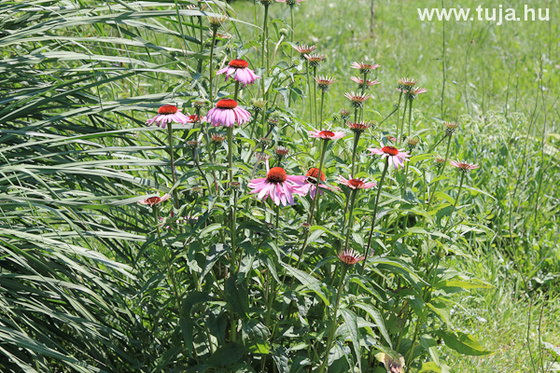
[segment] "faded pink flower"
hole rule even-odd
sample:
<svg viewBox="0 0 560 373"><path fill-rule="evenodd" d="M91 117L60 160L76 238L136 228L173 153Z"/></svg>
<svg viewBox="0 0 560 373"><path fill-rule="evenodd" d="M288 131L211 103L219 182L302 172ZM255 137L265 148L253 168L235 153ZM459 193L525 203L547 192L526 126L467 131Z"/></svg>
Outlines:
<svg viewBox="0 0 560 373"><path fill-rule="evenodd" d="M181 113L181 110L174 106L165 104L158 109L158 114L154 117L146 121L146 124L149 125L155 124L160 127L165 129L168 123L172 122L182 124L191 123L188 116Z"/></svg>
<svg viewBox="0 0 560 373"><path fill-rule="evenodd" d="M370 155L376 154L382 156L382 158L389 157L389 159L393 164L396 170L403 166L405 161L408 161L409 154L392 146L384 146L381 143L382 147L380 148L368 148L367 150L371 151Z"/></svg>
<svg viewBox="0 0 560 373"><path fill-rule="evenodd" d="M357 63L359 62L353 62L350 68L359 69L361 74L366 74L373 70L381 66L378 64L371 64L363 62Z"/></svg>
<svg viewBox="0 0 560 373"><path fill-rule="evenodd" d="M172 197L167 193L162 196L161 197L157 195L149 197L145 199L139 200L138 203L145 205L152 206L157 205L167 200Z"/></svg>
<svg viewBox="0 0 560 373"><path fill-rule="evenodd" d="M326 140L334 140L343 138L345 135L345 133L341 131L335 131L335 132L327 130L317 131L319 130L309 131L309 136L315 138L320 138Z"/></svg>
<svg viewBox="0 0 560 373"><path fill-rule="evenodd" d="M254 189L249 193L258 193L258 198L266 200L269 196L278 207L281 204L285 206L288 204L294 205L293 194L303 195L302 189L305 184L305 176L291 176L287 175L284 169L280 167L269 168L268 162L266 163L267 175L265 178L254 179L249 181L248 186Z"/></svg>
<svg viewBox="0 0 560 373"><path fill-rule="evenodd" d="M342 251L338 253L338 258L343 262L348 265L354 265L361 261L365 260L365 256L352 249L348 249Z"/></svg>
<svg viewBox="0 0 560 373"><path fill-rule="evenodd" d="M351 131L355 132L356 133L362 133L373 125L373 123L369 122L359 122L355 123L351 122L348 122L347 125Z"/></svg>
<svg viewBox="0 0 560 373"><path fill-rule="evenodd" d="M377 185L375 181L369 182L367 180L355 179L347 179L342 176L338 176L337 178L338 182L342 184L347 186L352 189L368 189L376 186Z"/></svg>
<svg viewBox="0 0 560 373"><path fill-rule="evenodd" d="M217 75L224 74L226 75L226 82L230 76L233 76L233 79L241 83L244 87L248 84L254 84L255 80L260 78L254 72L254 71L248 68L248 62L244 60L240 59L234 59L229 62L228 66L216 72Z"/></svg>
<svg viewBox="0 0 560 373"><path fill-rule="evenodd" d="M359 87L360 89L369 87L371 86L380 84L380 81L376 79L377 80L370 81L372 80L365 80L362 78L352 76L350 79L355 82L359 84Z"/></svg>
<svg viewBox="0 0 560 373"><path fill-rule="evenodd" d="M463 162L455 161L451 161L450 164L451 165L458 168L459 169L464 172L469 172L467 171L473 170L479 168L479 165L477 164L470 164Z"/></svg>
<svg viewBox="0 0 560 373"><path fill-rule="evenodd" d="M237 106L237 102L232 99L223 99L218 101L215 107L209 110L206 116L207 120L215 127L221 126L228 127L233 127L235 124L240 125L249 121L250 113L244 109Z"/></svg>
<svg viewBox="0 0 560 373"><path fill-rule="evenodd" d="M351 103L354 108L359 108L363 107L365 101L371 97L371 95L352 92L345 92L345 97L349 99Z"/></svg>

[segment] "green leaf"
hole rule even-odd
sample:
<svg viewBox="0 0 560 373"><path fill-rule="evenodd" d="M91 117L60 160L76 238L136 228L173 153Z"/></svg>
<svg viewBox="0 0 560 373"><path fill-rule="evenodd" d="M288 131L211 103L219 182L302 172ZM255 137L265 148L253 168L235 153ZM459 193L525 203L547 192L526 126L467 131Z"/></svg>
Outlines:
<svg viewBox="0 0 560 373"><path fill-rule="evenodd" d="M424 362L421 369L418 373L430 372L441 373L441 368L434 362Z"/></svg>
<svg viewBox="0 0 560 373"><path fill-rule="evenodd" d="M368 313L372 317L380 332L383 337L391 349L392 347L392 342L386 327L385 322L380 312L373 307L369 304L361 303L355 303L354 306L360 308Z"/></svg>
<svg viewBox="0 0 560 373"><path fill-rule="evenodd" d="M450 331L439 331L437 334L442 338L447 346L452 349L460 353L465 355L476 356L481 356L488 355L494 353L491 351L485 350L476 339L472 336L459 331L452 332Z"/></svg>
<svg viewBox="0 0 560 373"><path fill-rule="evenodd" d="M286 269L289 273L300 281L304 287L306 287L316 293L327 306L331 303L329 301L322 289L322 283L318 280L312 276L307 273L293 267L285 263L281 263Z"/></svg>
<svg viewBox="0 0 560 373"><path fill-rule="evenodd" d="M345 325L352 340L354 351L356 356L356 360L358 363L360 371L362 370L360 350L360 337L358 327L358 320L356 314L350 310L343 308L339 310L345 322ZM336 318L331 322L335 322Z"/></svg>

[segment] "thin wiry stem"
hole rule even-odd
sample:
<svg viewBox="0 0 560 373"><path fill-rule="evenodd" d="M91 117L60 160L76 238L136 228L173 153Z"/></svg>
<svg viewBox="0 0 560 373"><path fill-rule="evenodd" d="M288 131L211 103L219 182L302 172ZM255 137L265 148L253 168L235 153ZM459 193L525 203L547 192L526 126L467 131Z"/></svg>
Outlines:
<svg viewBox="0 0 560 373"><path fill-rule="evenodd" d="M365 254L365 259L362 265L362 270L364 269L368 258L371 246L371 242L374 228L376 220L377 212L379 201L380 194L385 177L388 169L389 163L389 157L386 156L384 169L381 176L380 181L377 187L378 188L376 196L372 218L372 224L370 230L367 247Z"/></svg>

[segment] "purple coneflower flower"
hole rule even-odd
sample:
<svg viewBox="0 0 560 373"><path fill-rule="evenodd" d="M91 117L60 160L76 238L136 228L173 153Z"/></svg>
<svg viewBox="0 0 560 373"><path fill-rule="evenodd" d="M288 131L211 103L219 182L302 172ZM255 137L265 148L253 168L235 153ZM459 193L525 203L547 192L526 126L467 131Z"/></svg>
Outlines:
<svg viewBox="0 0 560 373"><path fill-rule="evenodd" d="M301 188L305 185L305 176L291 176L287 175L284 169L280 167L269 168L268 162L266 163L267 175L265 178L250 180L248 186L254 189L249 193L258 193L258 198L266 200L269 196L278 207L281 204L285 206L288 204L294 205L293 194L303 195Z"/></svg>
<svg viewBox="0 0 560 373"><path fill-rule="evenodd" d="M303 193L301 194L306 195L308 192L313 200L317 190L317 185L319 173L319 168L311 168L307 173L305 179L306 183L301 189ZM337 187L319 183L319 188L325 189L333 191L334 190L341 190ZM321 170L320 182L324 182L326 179L324 174ZM322 195L323 191L319 189L319 194Z"/></svg>
<svg viewBox="0 0 560 373"><path fill-rule="evenodd" d="M341 131L336 131L336 132L325 130L321 131L315 130L309 132L309 136L315 138L320 138L326 140L334 140L343 138L345 135L345 133Z"/></svg>
<svg viewBox="0 0 560 373"><path fill-rule="evenodd" d="M371 64L363 62L357 63L359 62L353 62L350 68L359 69L361 74L366 74L381 66L378 64Z"/></svg>
<svg viewBox="0 0 560 373"><path fill-rule="evenodd" d="M463 172L469 172L467 171L473 170L479 168L479 165L477 164L470 164L463 162L455 161L451 161L450 164L451 165L458 168L459 169Z"/></svg>
<svg viewBox="0 0 560 373"><path fill-rule="evenodd" d="M368 189L376 186L377 185L375 181L371 182L366 181L359 179L347 179L342 176L338 176L337 178L338 182L342 184L347 186L352 189Z"/></svg>
<svg viewBox="0 0 560 373"><path fill-rule="evenodd" d="M154 117L146 121L147 125L155 124L160 127L165 129L168 123L172 122L182 124L191 123L188 116L182 113L180 109L172 105L166 105L161 106L158 110L158 114Z"/></svg>
<svg viewBox="0 0 560 373"><path fill-rule="evenodd" d="M408 161L407 157L409 157L408 153L391 146L382 146L382 148L368 148L367 150L371 151L370 155L374 154L381 155L382 158L389 157L389 160L392 161L395 168L397 171L401 167L403 167L405 161Z"/></svg>
<svg viewBox="0 0 560 373"><path fill-rule="evenodd" d="M226 75L226 82L230 76L233 76L233 79L241 83L244 87L248 84L254 84L255 80L260 78L254 72L254 71L248 68L248 62L244 60L240 59L234 59L229 62L228 66L216 72L217 75L224 74Z"/></svg>
<svg viewBox="0 0 560 373"><path fill-rule="evenodd" d="M338 258L343 262L348 265L354 265L361 261L365 260L365 256L352 249L348 249L342 251L338 253Z"/></svg>
<svg viewBox="0 0 560 373"><path fill-rule="evenodd" d="M145 199L140 200L137 202L144 205L153 206L159 204L167 200L171 197L170 195L166 193L162 196L152 196Z"/></svg>
<svg viewBox="0 0 560 373"><path fill-rule="evenodd" d="M249 121L250 113L244 109L237 106L237 102L232 99L223 99L218 101L215 107L209 110L206 116L207 120L215 127L221 126L228 127L232 127L236 124L240 125Z"/></svg>

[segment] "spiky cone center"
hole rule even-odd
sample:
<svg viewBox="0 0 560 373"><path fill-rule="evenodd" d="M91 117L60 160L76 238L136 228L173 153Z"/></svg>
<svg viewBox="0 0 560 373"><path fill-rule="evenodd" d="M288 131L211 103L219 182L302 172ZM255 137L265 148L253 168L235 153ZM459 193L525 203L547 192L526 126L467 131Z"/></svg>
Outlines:
<svg viewBox="0 0 560 373"><path fill-rule="evenodd" d="M412 87L416 85L418 81L416 79L406 78L402 78L398 80L398 84L401 86L406 87Z"/></svg>
<svg viewBox="0 0 560 373"><path fill-rule="evenodd" d="M216 107L222 109L232 109L236 108L238 104L237 103L235 100L231 99L221 99L221 100L217 102Z"/></svg>
<svg viewBox="0 0 560 373"><path fill-rule="evenodd" d="M355 188L359 188L363 186L365 184L362 180L358 179L351 179L347 181L349 182L348 183Z"/></svg>
<svg viewBox="0 0 560 373"><path fill-rule="evenodd" d="M446 160L442 158L435 158L434 161L437 168L440 168L444 166L446 162Z"/></svg>
<svg viewBox="0 0 560 373"><path fill-rule="evenodd" d="M175 114L178 112L178 108L172 105L162 105L158 110L158 114L165 115Z"/></svg>
<svg viewBox="0 0 560 373"><path fill-rule="evenodd" d="M225 136L219 135L213 135L212 134L211 139L213 142L220 143L224 141L225 140Z"/></svg>
<svg viewBox="0 0 560 373"><path fill-rule="evenodd" d="M385 146L381 149L385 154L389 154L391 156L395 156L399 154L399 152L397 148L390 146Z"/></svg>
<svg viewBox="0 0 560 373"><path fill-rule="evenodd" d="M298 52L302 54L302 56L303 58L305 54L308 54L312 52L316 49L316 47L315 45L311 46L306 45L302 45L300 46L296 46L295 48Z"/></svg>
<svg viewBox="0 0 560 373"><path fill-rule="evenodd" d="M331 131L326 130L318 132L321 137L328 140L329 139L333 138L335 135L335 133Z"/></svg>
<svg viewBox="0 0 560 373"><path fill-rule="evenodd" d="M161 198L157 196L152 197L148 198L145 200L146 204L151 205L155 205L160 203L161 202Z"/></svg>
<svg viewBox="0 0 560 373"><path fill-rule="evenodd" d="M354 132L357 133L362 133L372 125L365 123L353 123L349 122L347 126Z"/></svg>
<svg viewBox="0 0 560 373"><path fill-rule="evenodd" d="M307 173L306 175L307 179L306 178L307 182L314 184L317 184L318 177L319 173L319 169L317 168L311 168ZM321 170L321 175L320 180L324 182L326 179L324 174Z"/></svg>
<svg viewBox="0 0 560 373"><path fill-rule="evenodd" d="M275 183L282 183L286 181L287 179L287 175L285 171L282 167L274 167L269 170L269 171L266 178L268 182Z"/></svg>
<svg viewBox="0 0 560 373"><path fill-rule="evenodd" d="M348 265L354 265L359 262L365 259L365 257L352 249L342 251L338 254L338 258L343 262Z"/></svg>
<svg viewBox="0 0 560 373"><path fill-rule="evenodd" d="M248 66L248 62L244 60L240 59L234 59L229 62L229 66L231 67L238 68L247 68Z"/></svg>

